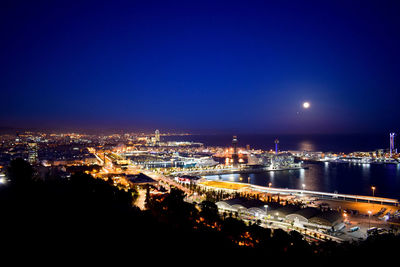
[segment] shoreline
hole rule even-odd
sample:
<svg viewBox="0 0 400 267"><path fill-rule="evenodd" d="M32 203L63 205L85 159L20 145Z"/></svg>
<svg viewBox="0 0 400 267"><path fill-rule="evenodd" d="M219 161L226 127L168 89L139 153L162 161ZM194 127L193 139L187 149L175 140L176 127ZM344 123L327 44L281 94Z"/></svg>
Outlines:
<svg viewBox="0 0 400 267"><path fill-rule="evenodd" d="M170 174L175 176L179 175L185 175L204 176L221 175L230 174L234 174L255 173L271 172L276 171L282 171L297 170L306 169L310 168L306 166L306 167L303 166L301 167L281 168L277 169L262 168L252 169L246 169L218 170L211 170L189 171L185 171L172 173Z"/></svg>
<svg viewBox="0 0 400 267"><path fill-rule="evenodd" d="M400 163L396 162L381 162L377 161L371 162L356 162L350 161L328 160L324 160L306 159L300 159L305 163L327 163L346 164L358 164L363 165L363 164L367 165L371 164L372 165L400 165ZM297 156L296 159L299 159Z"/></svg>
<svg viewBox="0 0 400 267"><path fill-rule="evenodd" d="M317 197L322 200L328 200L340 202L360 203L369 204L382 205L386 204L387 205L399 207L399 200L394 198L376 197L361 195L346 194L307 190L294 189L284 188L276 188L264 186L255 185L246 183L239 182L225 181L216 181L205 178L206 182L216 182L227 185L235 185L239 186L242 190L246 188L259 193L275 194L282 195L307 196ZM216 189L227 189L223 187L217 187L210 186Z"/></svg>

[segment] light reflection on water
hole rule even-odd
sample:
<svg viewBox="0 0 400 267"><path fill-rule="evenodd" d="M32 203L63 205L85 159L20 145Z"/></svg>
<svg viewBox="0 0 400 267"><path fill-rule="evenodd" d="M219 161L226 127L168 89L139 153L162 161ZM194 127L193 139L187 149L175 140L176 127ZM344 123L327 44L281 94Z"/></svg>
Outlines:
<svg viewBox="0 0 400 267"><path fill-rule="evenodd" d="M313 143L307 140L306 140L299 142L299 148L297 148L301 151L316 151L316 149Z"/></svg>
<svg viewBox="0 0 400 267"><path fill-rule="evenodd" d="M301 180L304 180L305 176L305 169L300 169L299 172L299 176Z"/></svg>
<svg viewBox="0 0 400 267"><path fill-rule="evenodd" d="M271 183L272 187L296 189L302 189L302 184L306 184L306 189L327 192L332 192L336 191L340 193L367 195L372 195L371 186L376 186L375 196L379 196L400 199L400 166L379 164L357 164L335 163L311 163L304 166L309 167L301 170L279 171L274 171L263 173L214 175L205 177L212 180L221 180L255 184L263 186L267 186Z"/></svg>

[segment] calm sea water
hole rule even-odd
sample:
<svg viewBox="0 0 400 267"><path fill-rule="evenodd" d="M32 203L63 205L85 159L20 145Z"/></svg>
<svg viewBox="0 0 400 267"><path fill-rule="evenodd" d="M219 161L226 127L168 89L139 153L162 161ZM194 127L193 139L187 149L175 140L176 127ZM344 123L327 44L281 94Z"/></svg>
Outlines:
<svg viewBox="0 0 400 267"><path fill-rule="evenodd" d="M262 173L246 174L232 174L205 176L209 179L249 183L263 186L267 186L271 182L273 187L296 189L302 189L302 184L305 184L305 189L326 192L333 192L364 195L372 195L371 185L376 187L375 196L386 197L400 199L400 165L389 165L367 164L361 165L346 163L305 163L306 169L300 170L278 171Z"/></svg>
<svg viewBox="0 0 400 267"><path fill-rule="evenodd" d="M351 163L306 163L307 169L302 170L280 171L250 174L231 174L215 176L206 176L210 179L231 181L249 183L266 186L271 182L273 187L297 189L301 189L304 183L307 189L319 191L366 195L372 195L371 185L376 187L375 196L386 197L400 199L400 165L384 164L366 164L362 165ZM375 135L313 135L309 136L301 135L294 135L278 136L281 150L296 150L344 152L363 151L371 151L377 149L386 149L389 145L389 134ZM169 137L164 140L180 140L201 142L206 145L215 146L230 146L232 137L228 135L194 135L190 136ZM248 143L252 148L273 149L274 141L277 136L267 135L238 135L239 146L246 146Z"/></svg>
<svg viewBox="0 0 400 267"><path fill-rule="evenodd" d="M254 134L237 135L238 139L238 146L245 147L249 144L251 148L260 149L274 149L274 140L278 137L280 150L297 150L335 152L372 151L378 149L387 149L389 146L389 133L385 134L369 134L361 135L357 134L347 135L276 135ZM230 146L232 141L232 135L200 135L178 136L171 136L163 137L163 139L168 141L172 140L189 141L201 142L205 145L216 146Z"/></svg>

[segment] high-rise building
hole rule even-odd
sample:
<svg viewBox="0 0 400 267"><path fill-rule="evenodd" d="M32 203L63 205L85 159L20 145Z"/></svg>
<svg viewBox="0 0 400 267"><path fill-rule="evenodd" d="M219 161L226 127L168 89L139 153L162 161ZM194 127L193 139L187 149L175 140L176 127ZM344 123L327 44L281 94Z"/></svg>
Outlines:
<svg viewBox="0 0 400 267"><path fill-rule="evenodd" d="M394 141L395 133L390 133L390 157L392 157L392 153L395 151L394 146Z"/></svg>
<svg viewBox="0 0 400 267"><path fill-rule="evenodd" d="M160 133L158 129L156 130L155 131L155 142L158 143L160 142Z"/></svg>
<svg viewBox="0 0 400 267"><path fill-rule="evenodd" d="M38 161L38 150L37 143L28 143L29 150L28 153L28 162L32 164L36 164Z"/></svg>

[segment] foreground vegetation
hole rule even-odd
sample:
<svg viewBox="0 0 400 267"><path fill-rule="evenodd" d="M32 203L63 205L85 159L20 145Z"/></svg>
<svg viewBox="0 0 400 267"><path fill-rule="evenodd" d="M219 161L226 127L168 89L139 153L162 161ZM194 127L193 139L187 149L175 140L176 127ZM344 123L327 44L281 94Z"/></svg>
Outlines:
<svg viewBox="0 0 400 267"><path fill-rule="evenodd" d="M400 238L391 234L370 237L364 242L349 244L340 244L329 242L309 245L298 232L288 232L263 228L255 224L248 225L241 221L230 216L220 217L216 206L212 201L205 201L198 205L185 202L183 192L175 189L168 194L152 198L148 196L146 203L148 210L142 211L132 205L138 193L133 190L125 192L100 179L95 179L89 175L81 173L74 174L68 179L52 179L45 181L36 179L34 168L24 161L19 159L13 161L7 169L7 177L11 180L0 188L1 229L3 229L2 242L9 249L23 253L37 253L41 255L55 254L70 258L85 255L114 255L135 256L147 254L158 255L162 252L170 252L174 255L190 255L197 257L205 252L220 252L232 259L232 255L243 257L253 256L296 261L311 261L316 265L339 263L344 259L358 261L377 255L394 255L400 244Z"/></svg>

